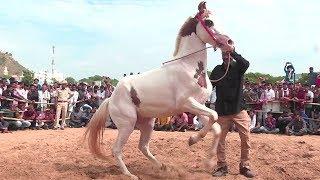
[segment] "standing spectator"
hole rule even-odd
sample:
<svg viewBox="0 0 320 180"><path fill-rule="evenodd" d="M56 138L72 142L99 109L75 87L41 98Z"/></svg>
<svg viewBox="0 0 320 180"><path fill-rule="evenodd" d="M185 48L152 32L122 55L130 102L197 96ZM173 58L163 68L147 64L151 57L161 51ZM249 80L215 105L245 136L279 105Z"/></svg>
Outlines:
<svg viewBox="0 0 320 180"><path fill-rule="evenodd" d="M114 88L111 83L112 82L107 82L105 88L105 98L109 98L112 94L113 90L114 92Z"/></svg>
<svg viewBox="0 0 320 180"><path fill-rule="evenodd" d="M21 99L27 100L27 93L28 93L25 88L25 86L23 82L19 82L17 86L16 90L19 96L23 98Z"/></svg>
<svg viewBox="0 0 320 180"><path fill-rule="evenodd" d="M33 83L38 91L41 91L42 87L39 83L39 79L35 78Z"/></svg>
<svg viewBox="0 0 320 180"><path fill-rule="evenodd" d="M295 82L295 70L292 63L290 62L286 62L284 69L286 75L285 76L285 82L287 83L294 84Z"/></svg>
<svg viewBox="0 0 320 180"><path fill-rule="evenodd" d="M76 85L72 85L70 89L70 92L72 96L70 99L68 110L68 113L67 117L71 117L70 116L74 109L78 100L79 94L77 90Z"/></svg>
<svg viewBox="0 0 320 180"><path fill-rule="evenodd" d="M39 101L41 102L40 107L41 107L41 111L44 111L48 106L47 102L48 103L49 103L51 98L50 95L50 91L49 93L48 88L46 84L43 84L42 86L42 90L38 91L39 95Z"/></svg>
<svg viewBox="0 0 320 180"><path fill-rule="evenodd" d="M320 73L317 77L316 82L316 87L320 88Z"/></svg>
<svg viewBox="0 0 320 180"><path fill-rule="evenodd" d="M308 84L310 88L312 85L316 85L316 82L318 74L315 72L314 71L313 67L310 67L309 69L308 80Z"/></svg>
<svg viewBox="0 0 320 180"><path fill-rule="evenodd" d="M293 99L293 104L291 105L292 111L293 113L296 109L299 110L304 109L304 105L306 101L307 91L300 83L297 83L296 86L296 88L293 94L292 94L293 96L292 101Z"/></svg>
<svg viewBox="0 0 320 180"><path fill-rule="evenodd" d="M12 103L12 101L8 100L7 99L7 98L12 99L13 99L13 89L11 84L8 84L6 89L2 92L2 97L3 95L4 100L2 100L1 105L2 105L2 109L11 109Z"/></svg>
<svg viewBox="0 0 320 180"><path fill-rule="evenodd" d="M261 95L260 100L261 103L262 101L262 112L259 112L258 118L259 120L260 125L264 125L264 120L265 120L267 116L267 112L272 111L272 102L270 102L275 100L275 93L273 89L271 84L268 84L264 86L264 90Z"/></svg>
<svg viewBox="0 0 320 180"><path fill-rule="evenodd" d="M87 98L87 97L86 93L87 95L86 84L83 82L81 82L78 86L78 94L79 92L78 100L81 102L77 103L77 105L79 108L86 103L84 102Z"/></svg>
<svg viewBox="0 0 320 180"><path fill-rule="evenodd" d="M214 87L213 89L210 96L208 102L209 100L208 104L209 102L209 108L214 110L215 109L216 95L216 90Z"/></svg>
<svg viewBox="0 0 320 180"><path fill-rule="evenodd" d="M314 95L314 94L311 90L310 85L309 87L306 83L305 87L306 93L307 91L305 101L306 102L305 107L305 112L308 117L311 117L312 111L313 106L310 104L307 103L313 103Z"/></svg>
<svg viewBox="0 0 320 180"><path fill-rule="evenodd" d="M36 84L32 84L30 87L30 89L27 95L28 100L36 102L39 102L39 94L36 86L34 85Z"/></svg>
<svg viewBox="0 0 320 180"><path fill-rule="evenodd" d="M57 93L58 87L59 86L57 82L55 82L52 87L50 91L51 100L51 104L52 103L56 104L57 102L56 101L57 97Z"/></svg>
<svg viewBox="0 0 320 180"><path fill-rule="evenodd" d="M98 100L100 106L101 102L102 103L105 98L105 90L104 86L101 85L98 91L97 90L97 94L99 101Z"/></svg>
<svg viewBox="0 0 320 180"><path fill-rule="evenodd" d="M70 96L71 95L69 90L67 87L67 81L63 80L61 84L61 88L58 88L57 90L56 105L56 114L54 128L55 130L59 128L59 121L61 113L62 115L62 122L60 126L60 129L63 130L66 125L66 116L68 108L68 103Z"/></svg>

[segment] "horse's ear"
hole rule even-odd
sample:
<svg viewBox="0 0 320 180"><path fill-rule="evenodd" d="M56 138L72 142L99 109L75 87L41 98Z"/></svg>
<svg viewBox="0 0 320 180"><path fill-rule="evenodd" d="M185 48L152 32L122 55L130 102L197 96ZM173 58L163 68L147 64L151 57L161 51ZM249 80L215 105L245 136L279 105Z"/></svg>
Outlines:
<svg viewBox="0 0 320 180"><path fill-rule="evenodd" d="M203 1L199 3L198 8L199 12L202 12L205 8L206 10L206 3L207 2Z"/></svg>
<svg viewBox="0 0 320 180"><path fill-rule="evenodd" d="M209 27L215 26L214 25L213 21L212 21L208 19L205 20L205 25Z"/></svg>

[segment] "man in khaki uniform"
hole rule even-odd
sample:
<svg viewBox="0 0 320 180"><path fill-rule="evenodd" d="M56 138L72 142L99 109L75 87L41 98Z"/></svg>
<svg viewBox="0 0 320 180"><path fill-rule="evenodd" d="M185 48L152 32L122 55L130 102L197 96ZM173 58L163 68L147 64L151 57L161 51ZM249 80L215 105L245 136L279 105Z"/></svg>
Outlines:
<svg viewBox="0 0 320 180"><path fill-rule="evenodd" d="M68 103L69 99L71 96L70 90L67 87L67 83L65 80L61 82L61 87L57 89L56 104L56 115L55 120L54 129L58 129L59 127L59 121L61 113L62 115L62 122L60 128L62 130L64 130L64 126L66 126L66 125L65 121L68 108Z"/></svg>

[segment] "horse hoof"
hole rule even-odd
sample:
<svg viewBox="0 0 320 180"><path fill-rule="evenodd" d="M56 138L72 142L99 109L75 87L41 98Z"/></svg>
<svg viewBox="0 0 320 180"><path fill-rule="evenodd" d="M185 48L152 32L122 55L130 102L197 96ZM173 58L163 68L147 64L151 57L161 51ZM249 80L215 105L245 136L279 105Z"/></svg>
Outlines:
<svg viewBox="0 0 320 180"><path fill-rule="evenodd" d="M210 160L208 159L204 161L205 170L206 169L210 170L214 167L214 163Z"/></svg>
<svg viewBox="0 0 320 180"><path fill-rule="evenodd" d="M168 169L168 167L164 164L162 164L160 168L162 171L167 171Z"/></svg>
<svg viewBox="0 0 320 180"><path fill-rule="evenodd" d="M130 179L135 180L139 180L139 178L137 176L133 175L129 175Z"/></svg>
<svg viewBox="0 0 320 180"><path fill-rule="evenodd" d="M189 146L191 146L196 143L198 142L196 141L195 141L193 137L190 137L188 142Z"/></svg>

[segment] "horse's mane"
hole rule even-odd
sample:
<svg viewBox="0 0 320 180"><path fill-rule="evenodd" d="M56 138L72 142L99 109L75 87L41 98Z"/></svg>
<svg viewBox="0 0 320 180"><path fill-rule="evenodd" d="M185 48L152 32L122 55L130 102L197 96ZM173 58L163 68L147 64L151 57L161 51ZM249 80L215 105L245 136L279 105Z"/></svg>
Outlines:
<svg viewBox="0 0 320 180"><path fill-rule="evenodd" d="M175 52L174 50L173 56L176 56L179 50L180 42L182 37L188 36L192 34L194 32L195 34L196 30L196 26L198 22L199 21L194 18L190 17L189 17L182 26L179 31L179 33L176 39L175 48Z"/></svg>

